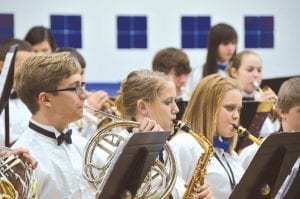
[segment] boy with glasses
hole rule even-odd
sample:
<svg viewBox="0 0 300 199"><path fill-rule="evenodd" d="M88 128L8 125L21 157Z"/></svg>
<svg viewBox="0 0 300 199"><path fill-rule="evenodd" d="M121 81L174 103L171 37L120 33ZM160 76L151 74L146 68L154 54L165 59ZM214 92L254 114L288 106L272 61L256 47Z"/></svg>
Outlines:
<svg viewBox="0 0 300 199"><path fill-rule="evenodd" d="M80 66L76 58L72 57L69 53L54 53L49 55L45 55L35 56L27 60L16 76L16 90L19 96L29 108L33 115L25 132L19 139L13 147L26 147L30 152L33 157L39 161L39 166L36 170L38 181L38 197L41 198L95 198L95 192L84 178L82 174L83 170L82 163L84 148L87 142L81 135L72 134L68 126L71 123L79 119L83 116L83 112L84 102L87 97L87 92L84 90L83 85ZM143 125L143 131L156 131L161 127L153 121L147 121L147 125ZM104 161L105 157L98 153L99 161Z"/></svg>
<svg viewBox="0 0 300 199"><path fill-rule="evenodd" d="M25 62L23 66L16 75L15 81L17 94L27 106L32 114L28 127L22 135L12 147L24 147L29 150L34 159L39 160L39 166L36 170L38 182L38 198L94 198L94 193L82 175L82 155L86 140L80 136L73 135L68 127L68 124L82 117L83 105L87 95L86 91L82 87L80 71L80 66L77 60L71 57L69 53L55 53L50 55L36 56L32 57Z"/></svg>

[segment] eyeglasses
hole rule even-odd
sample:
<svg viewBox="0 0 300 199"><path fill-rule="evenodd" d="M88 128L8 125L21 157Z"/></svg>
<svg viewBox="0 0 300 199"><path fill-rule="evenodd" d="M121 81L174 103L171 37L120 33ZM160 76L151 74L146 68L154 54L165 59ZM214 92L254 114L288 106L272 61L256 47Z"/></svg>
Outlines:
<svg viewBox="0 0 300 199"><path fill-rule="evenodd" d="M85 87L85 82L82 82L80 86L79 86L68 88L53 90L48 90L44 92L55 92L68 91L72 91L76 93L77 95L81 95L85 90L84 85Z"/></svg>

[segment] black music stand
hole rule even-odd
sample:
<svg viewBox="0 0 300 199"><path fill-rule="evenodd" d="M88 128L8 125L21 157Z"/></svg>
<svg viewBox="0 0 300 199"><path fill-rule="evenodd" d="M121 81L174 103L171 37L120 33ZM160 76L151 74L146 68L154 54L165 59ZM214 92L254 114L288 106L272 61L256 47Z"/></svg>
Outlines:
<svg viewBox="0 0 300 199"><path fill-rule="evenodd" d="M112 160L114 166L110 166L109 170L104 179L104 182L100 184L96 198L101 199L115 199L122 198L124 193L129 193L134 196L150 169L162 148L169 136L171 132L144 132L142 133L134 133L130 138L122 150L119 156Z"/></svg>
<svg viewBox="0 0 300 199"><path fill-rule="evenodd" d="M265 86L269 86L277 95L278 93L278 92L282 83L287 80L294 77L300 77L300 75L295 75L295 76L279 77L275 78L263 79L261 85L262 89Z"/></svg>
<svg viewBox="0 0 300 199"><path fill-rule="evenodd" d="M181 120L186 108L188 104L188 101L184 101L181 97L180 99L176 100L176 103L179 109L179 111L176 115L176 120Z"/></svg>
<svg viewBox="0 0 300 199"><path fill-rule="evenodd" d="M293 133L279 133L271 134L263 143L260 147L254 158L240 181L235 188L230 197L230 199L239 199L237 198L249 199L272 198L276 195L279 189L288 175L295 162L300 155L300 132ZM299 184L294 184L300 181L298 172L298 175L294 181L294 182L287 194L291 196L297 196L294 194L298 194L300 190ZM270 191L268 194L268 187Z"/></svg>
<svg viewBox="0 0 300 199"><path fill-rule="evenodd" d="M257 108L258 108L259 102L253 101L243 101L242 106L242 107L240 115L240 123L244 128L248 129L254 118L256 114Z"/></svg>
<svg viewBox="0 0 300 199"><path fill-rule="evenodd" d="M3 67L1 72L0 79L0 95L1 93L0 102L0 115L2 112L4 108L5 110L5 146L9 147L10 142L9 141L9 102L8 104L9 98L13 84L14 78L14 66L15 58L18 46L16 43L15 45L11 46L9 50L6 55Z"/></svg>

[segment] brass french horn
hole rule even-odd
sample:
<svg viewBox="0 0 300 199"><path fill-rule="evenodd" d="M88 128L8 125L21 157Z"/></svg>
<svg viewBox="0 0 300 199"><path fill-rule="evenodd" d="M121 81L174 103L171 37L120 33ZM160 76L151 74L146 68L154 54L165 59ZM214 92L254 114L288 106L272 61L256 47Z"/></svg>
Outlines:
<svg viewBox="0 0 300 199"><path fill-rule="evenodd" d="M126 136L122 135L122 130L129 128L137 128L141 125L137 122L122 120L121 118L99 111L93 109L93 108L86 106L86 108L104 116L100 122L108 118L110 122L97 129L93 136L89 139L84 151L83 165L84 169L84 176L95 190L100 186L107 171L111 164L111 161L115 154L117 148L126 138ZM167 198L170 194L175 184L176 176L176 170L174 157L168 144L164 144L165 156L164 163L157 159L138 190L134 198ZM106 160L103 164L99 165L93 155L99 150L106 154ZM98 196L101 193L97 193Z"/></svg>
<svg viewBox="0 0 300 199"><path fill-rule="evenodd" d="M8 148L7 151L1 152L0 163L0 198L11 199L33 199L37 197L37 181L32 168L28 163L17 156L10 153Z"/></svg>

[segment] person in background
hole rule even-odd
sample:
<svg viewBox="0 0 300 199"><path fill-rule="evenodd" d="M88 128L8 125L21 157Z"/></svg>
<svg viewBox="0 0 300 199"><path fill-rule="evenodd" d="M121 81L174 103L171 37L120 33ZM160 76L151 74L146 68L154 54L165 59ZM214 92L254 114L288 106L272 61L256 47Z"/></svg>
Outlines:
<svg viewBox="0 0 300 199"><path fill-rule="evenodd" d="M176 89L176 93L177 97L181 97L182 93L183 90L185 86L190 73L192 69L191 68L188 56L187 55L184 51L179 49L170 47L171 48L166 48L161 50L157 52L153 59L152 64L152 70L155 71L159 71L171 76L173 79L175 83Z"/></svg>
<svg viewBox="0 0 300 199"><path fill-rule="evenodd" d="M123 119L141 122L144 118L149 118L157 122L161 126L162 130L169 131L173 134L174 132L174 121L179 110L175 102L176 96L176 87L173 80L167 75L161 72L155 71L142 70L138 71L134 71L129 74L126 79L122 81L119 94L116 98L116 105L121 114ZM173 198L182 198L185 188L183 181L179 178L177 178L175 188L172 193ZM206 183L197 190L197 198L211 198L211 191L207 183Z"/></svg>
<svg viewBox="0 0 300 199"><path fill-rule="evenodd" d="M257 89L260 85L262 80L262 69L263 71L262 61L258 54L252 51L242 51L235 56L231 63L227 66L226 71L229 76L238 80L242 86L243 90L242 93L243 97L243 101L257 101L261 102L270 100L275 102L277 97L273 91L268 90L262 93L257 91ZM264 122L259 133L259 137L266 137L270 134L279 130L280 124L279 119L272 119L269 117L267 117Z"/></svg>
<svg viewBox="0 0 300 199"><path fill-rule="evenodd" d="M237 138L233 125L238 125L240 117L240 110L242 106L242 98L240 86L236 80L222 76L218 74L212 74L202 79L195 89L192 95L183 117L182 121L189 126L196 133L205 136L211 144L213 148L212 155L208 150L203 148L207 143L200 143L191 133L181 132L177 133L169 142L170 146L175 158L177 169L177 175L183 179L187 185L190 181L200 158L207 156L211 158L206 162L201 162L200 167L207 164L205 179L212 189L212 198L225 199L229 197L235 186L239 181L244 173L244 170L239 163L238 156L234 150ZM223 143L225 140L229 140L229 144L225 146ZM205 139L199 139L203 142Z"/></svg>
<svg viewBox="0 0 300 199"><path fill-rule="evenodd" d="M300 77L296 77L285 81L281 86L278 93L277 111L281 125L281 131L288 133L291 132L300 132ZM247 169L253 158L258 150L259 146L255 144L252 144L241 151L239 155L241 162L242 166Z"/></svg>
<svg viewBox="0 0 300 199"><path fill-rule="evenodd" d="M30 43L35 53L39 53L48 54L52 52L54 52L57 47L55 38L53 34L51 33L50 29L42 26L34 26L28 31L24 39L26 41Z"/></svg>
<svg viewBox="0 0 300 199"><path fill-rule="evenodd" d="M226 23L220 23L213 26L210 30L208 35L207 54L205 63L201 66L194 68L187 82L184 92L184 99L187 100L189 99L194 89L200 80L202 78L213 73L217 73L226 76L224 71L226 67L230 60L235 56L238 38L237 34L234 28Z"/></svg>
<svg viewBox="0 0 300 199"><path fill-rule="evenodd" d="M19 99L15 90L15 82L13 86L9 101L9 120L10 144L14 143L23 133L25 125L27 126L29 118L31 117L31 113L23 102ZM33 55L33 51L31 45L27 42L23 40L17 39L11 39L0 46L0 72L2 68L5 60L5 57L11 46L18 44L18 49L16 53L14 65L14 74L16 74L21 67L24 61ZM4 146L4 136L5 132L4 115L3 111L0 116L0 146Z"/></svg>

